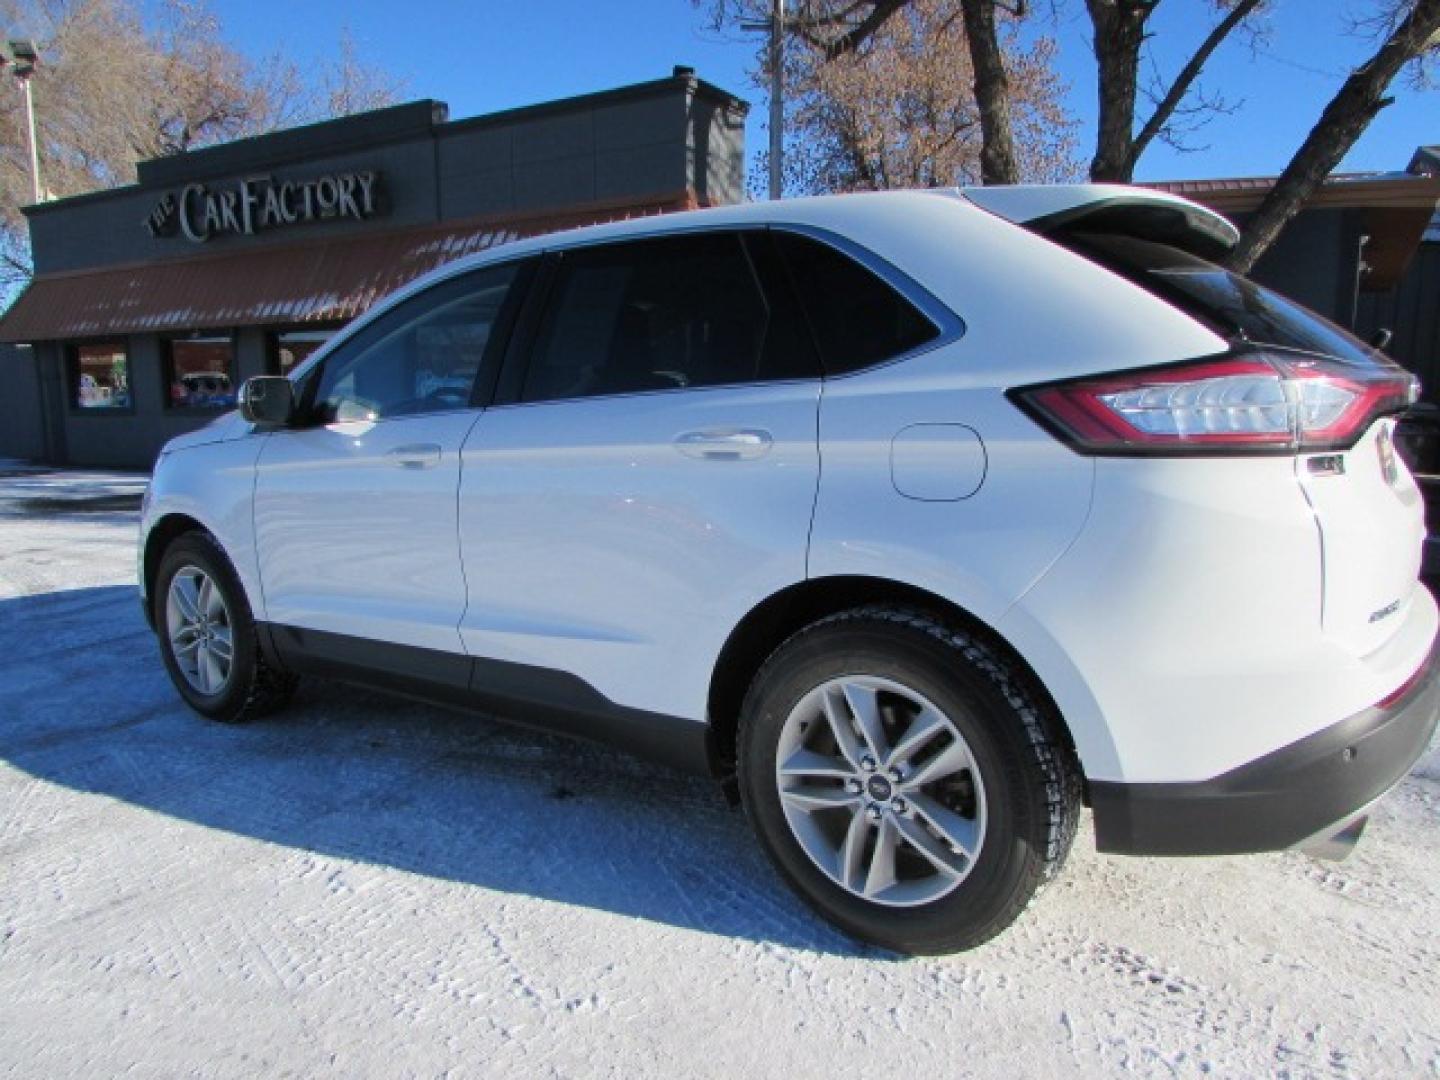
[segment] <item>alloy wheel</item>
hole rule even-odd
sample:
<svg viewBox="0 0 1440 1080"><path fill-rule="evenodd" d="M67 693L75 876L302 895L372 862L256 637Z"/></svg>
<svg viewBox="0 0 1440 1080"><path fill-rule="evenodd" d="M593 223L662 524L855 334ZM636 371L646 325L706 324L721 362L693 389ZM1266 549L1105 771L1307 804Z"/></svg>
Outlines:
<svg viewBox="0 0 1440 1080"><path fill-rule="evenodd" d="M232 618L221 591L209 574L195 566L185 566L175 574L169 586L166 605L166 628L171 650L177 666L191 687L203 695L219 694L229 682L233 660Z"/></svg>
<svg viewBox="0 0 1440 1080"><path fill-rule="evenodd" d="M920 693L890 679L852 674L831 680L809 691L791 710L782 729L776 756L776 781L784 815L797 842L821 871L854 896L886 906L912 906L933 902L953 891L971 873L985 840L987 815L984 785L971 749L952 719Z"/></svg>

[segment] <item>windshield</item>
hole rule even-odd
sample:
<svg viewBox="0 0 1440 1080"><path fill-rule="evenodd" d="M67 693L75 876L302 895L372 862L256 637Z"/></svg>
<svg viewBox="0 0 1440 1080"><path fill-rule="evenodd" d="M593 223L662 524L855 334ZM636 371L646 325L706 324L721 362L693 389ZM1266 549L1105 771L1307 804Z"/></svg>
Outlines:
<svg viewBox="0 0 1440 1080"><path fill-rule="evenodd" d="M1320 354L1363 367L1392 366L1384 356L1348 332L1306 308L1253 281L1167 245L1122 236L1079 233L1053 238L1174 304L1230 339Z"/></svg>

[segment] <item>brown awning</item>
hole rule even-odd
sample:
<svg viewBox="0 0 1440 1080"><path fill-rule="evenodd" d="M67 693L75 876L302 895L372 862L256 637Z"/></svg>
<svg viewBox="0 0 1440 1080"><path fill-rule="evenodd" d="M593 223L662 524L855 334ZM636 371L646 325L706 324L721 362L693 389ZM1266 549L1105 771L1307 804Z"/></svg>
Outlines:
<svg viewBox="0 0 1440 1080"><path fill-rule="evenodd" d="M1356 173L1352 174L1333 174L1306 199L1305 208L1337 207L1434 209L1440 197L1440 178L1404 173ZM1141 185L1185 197L1226 215L1243 214L1255 211L1276 182L1276 177L1240 177L1197 180L1150 182Z"/></svg>
<svg viewBox="0 0 1440 1080"><path fill-rule="evenodd" d="M35 278L0 321L0 342L22 342L249 326L288 326L349 320L403 284L451 260L515 239L596 222L617 220L695 206L693 196L683 195L643 205L593 206L545 216L482 219L292 245L255 248L168 261L46 275Z"/></svg>

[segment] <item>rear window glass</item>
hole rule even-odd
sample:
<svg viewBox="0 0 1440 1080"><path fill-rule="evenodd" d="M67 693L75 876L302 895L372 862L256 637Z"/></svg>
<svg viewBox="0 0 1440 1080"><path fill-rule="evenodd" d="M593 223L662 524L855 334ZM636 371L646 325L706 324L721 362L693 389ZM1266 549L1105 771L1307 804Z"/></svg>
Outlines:
<svg viewBox="0 0 1440 1080"><path fill-rule="evenodd" d="M1079 233L1054 239L1174 304L1230 339L1320 354L1364 366L1389 365L1370 346L1312 311L1251 280L1168 245L1121 236Z"/></svg>
<svg viewBox="0 0 1440 1080"><path fill-rule="evenodd" d="M724 232L681 235L577 249L563 253L522 392L523 401L540 401L815 377L814 355L790 325L774 317L739 235Z"/></svg>
<svg viewBox="0 0 1440 1080"><path fill-rule="evenodd" d="M939 329L898 291L863 265L826 243L778 229L773 233L821 352L823 368L828 376L849 373L899 356L937 337Z"/></svg>

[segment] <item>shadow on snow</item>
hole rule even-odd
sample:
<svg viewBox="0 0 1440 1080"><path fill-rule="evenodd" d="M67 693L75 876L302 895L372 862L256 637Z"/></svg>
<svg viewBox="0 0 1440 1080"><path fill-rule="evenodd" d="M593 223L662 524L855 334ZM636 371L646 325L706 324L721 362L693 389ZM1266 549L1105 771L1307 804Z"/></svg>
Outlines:
<svg viewBox="0 0 1440 1080"><path fill-rule="evenodd" d="M852 942L811 914L777 881L740 815L726 807L713 782L683 776L600 748L330 682L306 680L290 709L249 726L230 727L205 721L185 707L169 682L132 588L104 586L0 600L0 758L42 780L119 799L184 820L289 847L392 867L423 875L717 934L847 955L885 956Z"/></svg>

